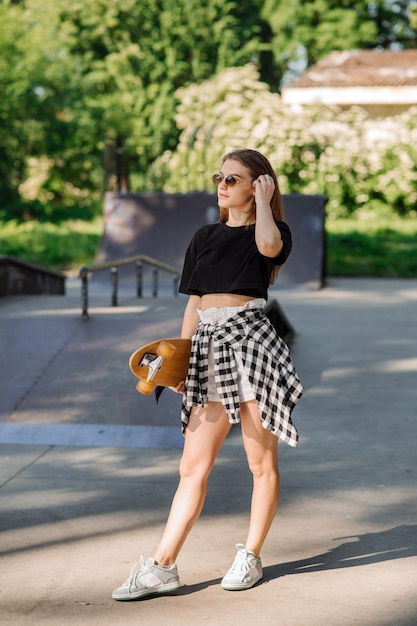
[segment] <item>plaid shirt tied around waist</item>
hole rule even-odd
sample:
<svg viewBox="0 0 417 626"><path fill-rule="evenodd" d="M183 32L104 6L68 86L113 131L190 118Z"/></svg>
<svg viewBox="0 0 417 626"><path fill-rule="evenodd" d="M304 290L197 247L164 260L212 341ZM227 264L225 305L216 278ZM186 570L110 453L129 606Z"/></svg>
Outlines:
<svg viewBox="0 0 417 626"><path fill-rule="evenodd" d="M208 376L208 357L210 340L214 351L214 374L216 387L230 423L238 423L240 419L240 406L237 379L236 353L240 357L256 398L263 427L291 446L298 446L298 433L291 419L292 410L302 395L303 389L293 364L287 345L277 334L269 320L261 309L250 309L239 312L222 324L200 323L193 338L189 367L183 398L181 418L183 433L188 424L192 406L205 407L208 402L207 388Z"/></svg>

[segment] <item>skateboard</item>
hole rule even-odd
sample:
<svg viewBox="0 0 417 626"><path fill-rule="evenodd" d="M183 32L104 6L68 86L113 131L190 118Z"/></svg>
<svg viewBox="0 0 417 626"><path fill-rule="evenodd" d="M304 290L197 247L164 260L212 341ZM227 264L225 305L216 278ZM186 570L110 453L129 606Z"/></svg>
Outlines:
<svg viewBox="0 0 417 626"><path fill-rule="evenodd" d="M191 349L191 339L171 338L173 339L161 339L145 345L139 348L130 356L129 363L131 371L140 379L136 386L137 391L145 395L150 395L157 386L164 387L175 387L180 381L185 380L187 374Z"/></svg>

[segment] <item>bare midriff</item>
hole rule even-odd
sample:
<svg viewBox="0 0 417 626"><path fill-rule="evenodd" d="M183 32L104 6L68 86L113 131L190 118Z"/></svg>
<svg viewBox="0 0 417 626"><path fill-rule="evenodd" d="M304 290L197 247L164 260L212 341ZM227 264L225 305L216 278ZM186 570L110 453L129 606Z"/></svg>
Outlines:
<svg viewBox="0 0 417 626"><path fill-rule="evenodd" d="M238 294L224 293L217 293L213 294L206 294L201 297L200 305L199 309L204 310L215 307L216 308L230 307L241 306L247 302L254 299L252 296L247 296Z"/></svg>

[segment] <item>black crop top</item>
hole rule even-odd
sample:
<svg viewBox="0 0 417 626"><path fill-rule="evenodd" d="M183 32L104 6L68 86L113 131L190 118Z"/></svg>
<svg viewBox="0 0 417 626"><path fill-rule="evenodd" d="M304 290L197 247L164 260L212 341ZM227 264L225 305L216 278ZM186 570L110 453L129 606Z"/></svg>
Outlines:
<svg viewBox="0 0 417 626"><path fill-rule="evenodd" d="M281 234L283 245L281 252L276 258L268 258L259 253L255 240L255 225L232 227L222 223L211 224L204 226L197 231L191 241L186 253L183 271L179 289L181 293L200 296L213 293L231 293L266 299L270 278L274 265L282 265L289 256L292 245L291 233L287 224L283 222L276 222Z"/></svg>

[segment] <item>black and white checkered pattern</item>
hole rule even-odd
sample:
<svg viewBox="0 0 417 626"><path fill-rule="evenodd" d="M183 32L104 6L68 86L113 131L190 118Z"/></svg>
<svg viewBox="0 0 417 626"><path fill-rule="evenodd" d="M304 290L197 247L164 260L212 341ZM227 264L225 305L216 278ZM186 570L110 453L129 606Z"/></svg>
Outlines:
<svg viewBox="0 0 417 626"><path fill-rule="evenodd" d="M291 419L292 410L302 395L303 389L293 364L287 345L278 335L262 309L243 310L227 320L224 324L200 323L193 339L189 368L183 400L181 419L184 433L188 423L192 406L203 407L207 405L208 359L209 344L212 339L214 352L215 385L230 422L237 424L240 420L240 408L235 353L240 356L257 401L263 427L294 448L298 442L298 433Z"/></svg>

